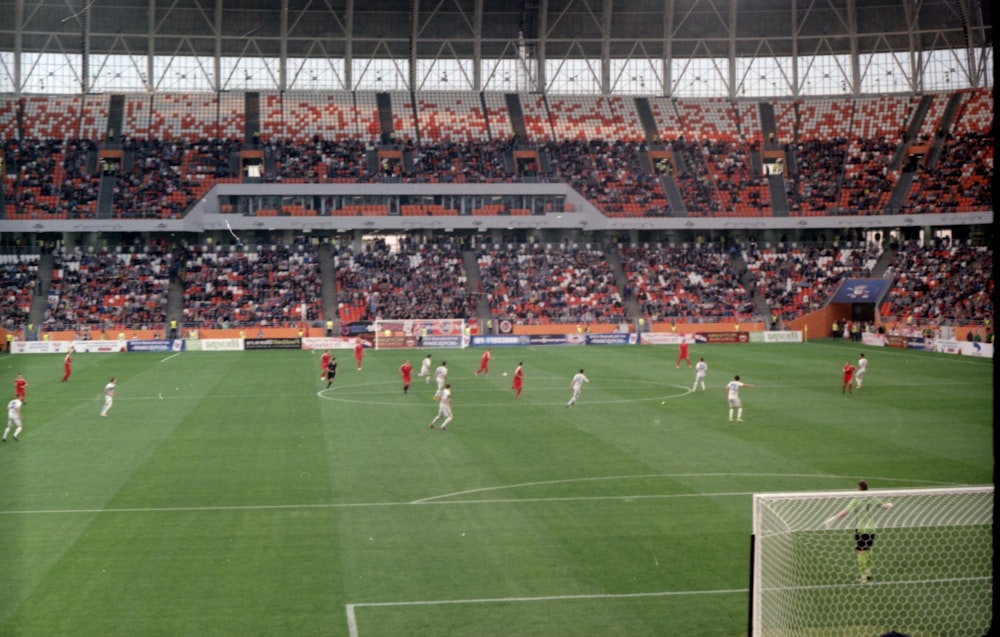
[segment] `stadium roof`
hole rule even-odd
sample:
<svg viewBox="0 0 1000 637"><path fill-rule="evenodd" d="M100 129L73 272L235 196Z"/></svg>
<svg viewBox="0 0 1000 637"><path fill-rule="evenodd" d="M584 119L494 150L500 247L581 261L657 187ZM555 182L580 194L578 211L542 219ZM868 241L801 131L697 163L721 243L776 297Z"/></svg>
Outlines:
<svg viewBox="0 0 1000 637"><path fill-rule="evenodd" d="M548 57L671 57L788 56L806 53L904 52L991 45L991 3L977 0L589 0L264 0L0 0L0 51L51 52L55 50L106 53L205 55L407 57L416 51L419 56L498 57L512 55L512 46L525 45Z"/></svg>

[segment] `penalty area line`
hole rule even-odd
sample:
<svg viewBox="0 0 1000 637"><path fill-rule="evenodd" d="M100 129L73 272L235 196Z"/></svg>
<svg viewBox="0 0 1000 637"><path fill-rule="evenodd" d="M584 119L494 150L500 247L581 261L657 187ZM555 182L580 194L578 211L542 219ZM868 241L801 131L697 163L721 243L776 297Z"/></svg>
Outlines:
<svg viewBox="0 0 1000 637"><path fill-rule="evenodd" d="M659 591L638 593L561 595L529 597L476 598L443 600L421 600L386 602L349 603L345 606L346 616L350 637L360 637L356 610L362 608L379 608L458 605L491 604L530 603L560 601L576 601L670 597L747 594L748 588L733 589L702 590L694 591Z"/></svg>
<svg viewBox="0 0 1000 637"><path fill-rule="evenodd" d="M163 363L181 354L181 352L174 352L176 353L170 355L165 358L160 360L161 361L158 362Z"/></svg>

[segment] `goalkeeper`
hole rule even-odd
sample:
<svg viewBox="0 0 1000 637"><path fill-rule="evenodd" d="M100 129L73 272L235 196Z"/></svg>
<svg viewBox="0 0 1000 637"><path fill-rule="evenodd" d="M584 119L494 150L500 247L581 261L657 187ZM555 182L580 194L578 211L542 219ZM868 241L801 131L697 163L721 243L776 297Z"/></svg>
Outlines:
<svg viewBox="0 0 1000 637"><path fill-rule="evenodd" d="M857 553L857 561L860 573L860 581L864 583L870 580L873 561L872 550L876 532L875 517L879 510L892 508L892 503L883 501L876 498L854 498L849 503L846 508L824 521L824 526L828 528L836 521L855 512L855 549ZM863 480L858 483L858 491L868 491L868 483Z"/></svg>

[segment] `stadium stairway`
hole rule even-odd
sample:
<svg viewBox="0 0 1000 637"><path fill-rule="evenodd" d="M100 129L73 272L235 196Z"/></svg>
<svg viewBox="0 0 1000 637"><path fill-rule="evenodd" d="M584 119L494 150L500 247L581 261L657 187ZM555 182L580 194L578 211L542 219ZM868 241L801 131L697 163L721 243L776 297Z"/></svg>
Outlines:
<svg viewBox="0 0 1000 637"><path fill-rule="evenodd" d="M754 308L758 315L762 317L770 317L771 313L771 309L768 304L764 295L758 293L756 284L748 273L748 267L740 249L730 253L730 264L733 270L739 273L740 281L745 289L750 293Z"/></svg>
<svg viewBox="0 0 1000 637"><path fill-rule="evenodd" d="M183 332L183 324L184 290L180 278L176 276L172 276L169 283L166 313L167 320L164 326L164 335L169 335L169 325L170 321L176 319L181 326L178 332Z"/></svg>
<svg viewBox="0 0 1000 637"><path fill-rule="evenodd" d="M896 255L896 251L891 248L886 248L880 256L873 267L870 275L874 278L885 278L889 267L894 262Z"/></svg>
<svg viewBox="0 0 1000 637"><path fill-rule="evenodd" d="M340 334L340 322L338 308L339 304L336 283L336 275L333 258L333 252L330 243L320 243L318 251L318 257L320 266L321 288L321 300L323 315L323 320L332 319L334 326L334 334Z"/></svg>
<svg viewBox="0 0 1000 637"><path fill-rule="evenodd" d="M645 133L646 141L650 143L658 143L659 139L657 124L647 97L637 97L634 101L637 115Z"/></svg>
<svg viewBox="0 0 1000 637"><path fill-rule="evenodd" d="M672 174L665 174L660 176L660 181L667 198L672 216L679 217L684 217L688 216L688 210L682 194Z"/></svg>
<svg viewBox="0 0 1000 637"><path fill-rule="evenodd" d="M509 93L505 95L505 100L510 121L514 136L518 139L528 141L528 134L519 95L514 93Z"/></svg>
<svg viewBox="0 0 1000 637"><path fill-rule="evenodd" d="M603 250L606 260L614 276L616 288L620 291L625 289L628 281L628 278L621 261L613 246L604 246ZM622 294L622 298L625 305L626 316L631 317L638 317L642 316L641 310L635 298L631 296L627 298Z"/></svg>
<svg viewBox="0 0 1000 637"><path fill-rule="evenodd" d="M466 275L467 285L469 292L475 295L476 301L476 314L481 326L487 326L492 318L492 314L488 300L485 294L481 293L482 288L477 257L476 252L472 250L463 251L463 264Z"/></svg>
<svg viewBox="0 0 1000 637"><path fill-rule="evenodd" d="M38 266L38 278L29 310L28 323L34 327L34 331L44 323L47 304L48 292L51 286L54 267L52 254L44 250L40 256ZM35 338L38 334L30 334L30 338Z"/></svg>

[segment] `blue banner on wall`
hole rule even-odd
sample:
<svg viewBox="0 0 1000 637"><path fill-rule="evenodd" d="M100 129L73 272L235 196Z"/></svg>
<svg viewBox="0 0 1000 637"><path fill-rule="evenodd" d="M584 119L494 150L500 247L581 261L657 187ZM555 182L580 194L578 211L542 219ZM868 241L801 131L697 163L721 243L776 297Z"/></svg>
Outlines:
<svg viewBox="0 0 1000 637"><path fill-rule="evenodd" d="M528 345L528 337L523 335L472 335L470 345L474 347L492 347L521 346Z"/></svg>
<svg viewBox="0 0 1000 637"><path fill-rule="evenodd" d="M602 334L590 334L586 336L586 345L627 345L635 342L634 335L623 333L604 333Z"/></svg>
<svg viewBox="0 0 1000 637"><path fill-rule="evenodd" d="M886 279L847 279L838 290L832 300L833 303L877 303L887 292L891 281Z"/></svg>

